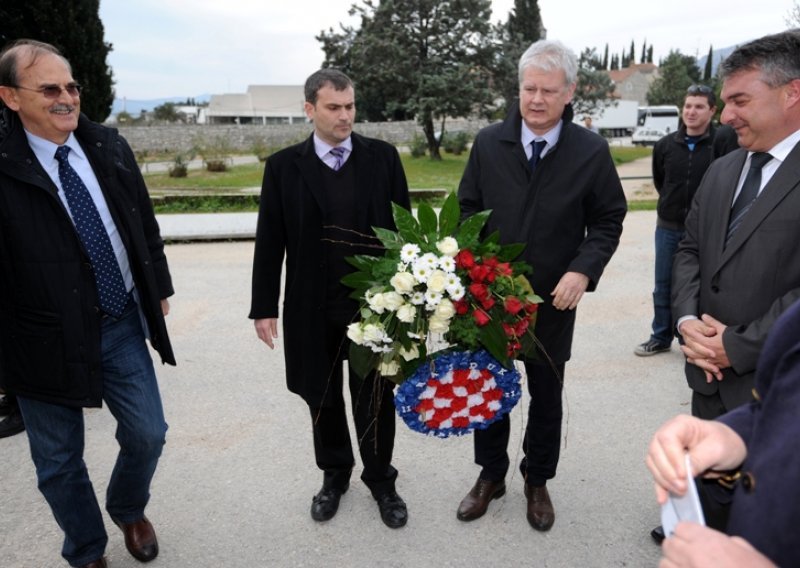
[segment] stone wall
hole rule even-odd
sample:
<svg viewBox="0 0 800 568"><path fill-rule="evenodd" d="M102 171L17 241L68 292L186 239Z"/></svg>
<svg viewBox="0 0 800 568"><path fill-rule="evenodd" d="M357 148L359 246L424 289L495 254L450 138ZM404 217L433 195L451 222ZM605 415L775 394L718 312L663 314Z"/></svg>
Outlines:
<svg viewBox="0 0 800 568"><path fill-rule="evenodd" d="M155 151L186 151L196 144L199 139L210 141L223 138L233 150L247 152L257 143L276 148L282 147L305 139L312 131L312 124L258 125L181 125L127 126L118 128L134 150L138 152ZM396 145L407 145L415 134L422 135L421 127L413 121L369 123L356 123L354 130L363 135L384 140ZM447 132L465 131L473 135L481 128L489 123L484 120L459 120L447 120L445 127Z"/></svg>

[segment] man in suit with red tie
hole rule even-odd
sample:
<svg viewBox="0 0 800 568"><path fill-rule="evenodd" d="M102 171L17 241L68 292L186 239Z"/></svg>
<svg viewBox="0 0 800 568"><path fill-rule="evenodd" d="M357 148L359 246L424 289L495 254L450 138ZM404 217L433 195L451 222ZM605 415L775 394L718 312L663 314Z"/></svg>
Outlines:
<svg viewBox="0 0 800 568"><path fill-rule="evenodd" d="M100 407L104 401L117 421L116 438L121 448L107 489L106 508L113 522L122 529L129 552L143 563L154 559L159 551L154 528L144 513L150 496L150 485L165 441L166 425L153 364L145 339L160 353L163 362L175 364L164 320L173 290L162 241L149 197L131 149L115 130L93 123L80 113L80 86L74 81L69 63L52 45L22 39L4 49L0 57L0 95L5 106L0 113L0 380L4 389L16 396L24 421L40 488L65 536L61 555L73 566L104 567L107 539L104 522L83 458L84 442L83 407Z"/></svg>

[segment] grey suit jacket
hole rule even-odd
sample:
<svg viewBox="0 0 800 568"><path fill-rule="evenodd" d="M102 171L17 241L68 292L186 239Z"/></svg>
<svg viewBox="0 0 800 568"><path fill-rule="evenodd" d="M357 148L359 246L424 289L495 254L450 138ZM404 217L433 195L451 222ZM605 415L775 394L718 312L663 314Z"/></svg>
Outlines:
<svg viewBox="0 0 800 568"><path fill-rule="evenodd" d="M776 320L800 295L800 144L797 144L766 185L728 244L724 244L733 196L747 155L745 150L737 150L713 162L700 185L686 220L686 233L673 259L672 308L675 320L686 315L709 314L728 326L723 337L723 344L733 367L724 370L722 381L707 383L702 369L686 362L686 376L690 387L706 396L718 391L728 410L751 400L755 366L768 332Z"/></svg>

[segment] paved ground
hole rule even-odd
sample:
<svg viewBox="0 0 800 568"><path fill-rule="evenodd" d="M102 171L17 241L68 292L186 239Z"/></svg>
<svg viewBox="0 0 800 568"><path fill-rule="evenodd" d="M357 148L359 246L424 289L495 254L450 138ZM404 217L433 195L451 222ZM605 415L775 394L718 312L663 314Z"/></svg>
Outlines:
<svg viewBox="0 0 800 568"><path fill-rule="evenodd" d="M281 350L271 352L258 342L247 318L253 241L172 244L167 248L177 291L168 321L179 365L158 369L170 430L147 513L158 530L162 555L150 565L157 567L446 567L499 566L573 567L654 566L660 553L647 534L658 521L658 509L643 458L649 436L664 419L688 409L689 393L682 375L682 359L677 351L647 359L636 358L631 350L650 333L654 212L629 213L620 247L596 293L586 296L579 310L573 361L567 365L565 430L558 477L549 484L558 517L550 533L537 533L527 526L520 474L509 475L507 496L493 503L486 517L468 524L455 519L456 506L477 477L470 438L441 440L424 437L398 424L395 465L401 470L397 488L409 505L410 521L405 528L392 531L381 524L376 506L357 475L334 520L319 525L307 513L321 478L313 463L308 414L303 401L285 391ZM37 489L25 435L1 440L0 563L4 568L56 567L65 565L59 555L61 534ZM106 409L86 411L87 448L85 457L101 501L116 451L113 419ZM141 566L126 553L120 533L107 518L109 564L115 568ZM510 456L519 461L523 412L514 410Z"/></svg>

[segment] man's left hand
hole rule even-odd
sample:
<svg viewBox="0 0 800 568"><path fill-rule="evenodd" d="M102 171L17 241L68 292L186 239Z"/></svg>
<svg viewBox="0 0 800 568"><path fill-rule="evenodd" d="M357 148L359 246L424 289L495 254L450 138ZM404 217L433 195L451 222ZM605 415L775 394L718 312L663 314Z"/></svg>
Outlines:
<svg viewBox="0 0 800 568"><path fill-rule="evenodd" d="M586 275L576 272L568 272L563 275L555 288L551 293L553 297L552 305L559 310L574 310L582 298L589 284L589 279Z"/></svg>
<svg viewBox="0 0 800 568"><path fill-rule="evenodd" d="M705 371L707 382L723 379L722 369L729 368L731 364L726 352L723 341L723 334L728 327L708 314L703 314L701 320L707 327L713 329L713 333L694 336L690 339L685 338L686 344L682 349L689 362L699 367ZM697 353L701 353L705 356L700 357ZM701 345L703 350L696 347Z"/></svg>
<svg viewBox="0 0 800 568"><path fill-rule="evenodd" d="M741 566L747 566L753 568L766 568L775 566L770 560L745 540L737 536L731 537L718 531L694 523L682 522L677 525L674 535L663 542L662 547L663 556L659 565L660 568L701 568L712 566L719 568L737 568Z"/></svg>
<svg viewBox="0 0 800 568"><path fill-rule="evenodd" d="M163 316L167 316L169 313L170 309L170 305L168 299L165 298L160 301Z"/></svg>

